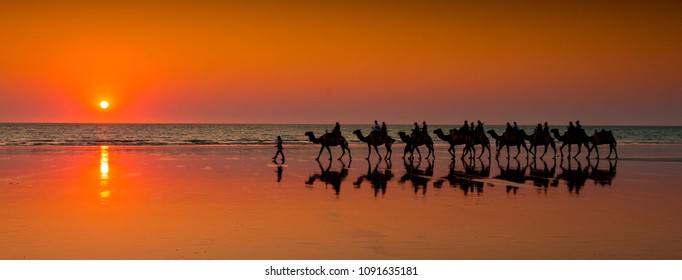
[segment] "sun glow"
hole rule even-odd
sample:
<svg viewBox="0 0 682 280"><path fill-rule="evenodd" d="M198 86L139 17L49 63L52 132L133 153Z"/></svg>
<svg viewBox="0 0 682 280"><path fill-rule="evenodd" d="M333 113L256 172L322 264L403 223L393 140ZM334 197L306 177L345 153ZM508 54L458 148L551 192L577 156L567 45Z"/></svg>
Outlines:
<svg viewBox="0 0 682 280"><path fill-rule="evenodd" d="M106 109L110 106L109 105L108 101L104 100L105 101L101 101L99 104L99 105L102 109Z"/></svg>

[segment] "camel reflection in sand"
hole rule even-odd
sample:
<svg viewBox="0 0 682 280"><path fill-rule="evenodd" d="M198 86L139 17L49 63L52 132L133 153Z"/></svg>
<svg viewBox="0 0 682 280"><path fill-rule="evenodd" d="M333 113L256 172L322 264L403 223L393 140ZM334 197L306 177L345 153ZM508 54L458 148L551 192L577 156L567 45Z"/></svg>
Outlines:
<svg viewBox="0 0 682 280"><path fill-rule="evenodd" d="M534 186L544 189L548 189L550 185L556 187L556 184L551 184L551 179L553 179L556 173L556 158L552 158L552 165L549 169L547 162L543 159L541 159L543 168L538 168L538 164L537 160L533 160L530 165L529 176L526 177L532 181Z"/></svg>
<svg viewBox="0 0 682 280"><path fill-rule="evenodd" d="M338 160L342 165L339 171L331 170L332 164L332 160L329 160L328 168L324 168L319 160L317 160L320 169L320 173L315 173L309 176L309 179L304 183L309 186L312 186L316 180L324 182L326 186L331 185L335 192L338 197L340 193L342 181L348 176L348 168L350 168L350 160L347 168L346 165L342 160Z"/></svg>
<svg viewBox="0 0 682 280"><path fill-rule="evenodd" d="M446 181L454 188L458 188L462 190L465 196L471 193L475 192L478 194L482 193L484 189L484 184L483 179L490 177L490 159L488 159L488 164L485 164L483 160L479 159L480 166L476 164L476 160L472 159L468 160L461 159L461 162L464 168L464 171L456 171L456 161L454 158L449 165L449 171L447 175L442 177L434 182L433 185L436 188L442 188L443 183Z"/></svg>
<svg viewBox="0 0 682 280"><path fill-rule="evenodd" d="M521 186L527 185L527 182L531 182L532 186L546 191L550 186L554 187L558 187L560 182L564 182L570 193L579 194L586 184L587 180L593 180L595 185L610 186L616 174L617 161L608 160L608 169L600 169L598 159L593 163L589 158L586 165L578 159L572 158L568 158L565 164L563 158L559 164L559 171L557 175L557 166L556 159L551 159L551 165L545 160L540 157L524 164L520 161L515 159L508 159L504 166L498 159L497 161L500 174L491 178L494 179L491 184L504 184L507 192L515 194ZM539 167L539 160L543 166Z"/></svg>
<svg viewBox="0 0 682 280"><path fill-rule="evenodd" d="M506 186L507 193L512 193L516 194L519 188L518 184L524 184L526 180L526 171L528 167L528 164L521 166L520 160L514 159L515 164L515 168L512 168L509 157L506 162L506 166L504 168L500 163L499 159L496 160L500 171L500 174L494 177L496 179L511 182L516 184L510 184Z"/></svg>
<svg viewBox="0 0 682 280"><path fill-rule="evenodd" d="M426 194L427 186L428 182L433 178L434 160L426 158L428 159L424 160L428 163L425 169L421 169L422 160L417 161L416 165L414 159L403 159L405 170L405 174L399 179L399 183L403 184L408 181L409 181L414 189L415 195L421 188L423 196Z"/></svg>
<svg viewBox="0 0 682 280"><path fill-rule="evenodd" d="M585 186L585 183L589 177L589 170L590 166L583 168L581 162L573 158L569 158L568 161L567 167L564 167L563 160L562 158L560 165L561 173L556 176L555 180L555 185L560 180L564 180L568 188L569 192L573 192L579 194L581 189ZM573 161L575 161L575 169L572 163Z"/></svg>
<svg viewBox="0 0 682 280"><path fill-rule="evenodd" d="M592 165L592 161L588 159L588 163L590 168L589 178L593 180L597 184L603 186L611 186L612 182L616 175L617 160L613 160L609 159L607 160L609 165L607 169L599 169L600 160L596 159L595 165Z"/></svg>
<svg viewBox="0 0 682 280"><path fill-rule="evenodd" d="M391 170L392 163L390 159L386 157L385 164L386 162L386 167L383 172L378 170L381 162L381 160L377 161L377 162L372 170L371 166L371 162L367 159L367 169L366 174L359 176L353 184L356 188L360 188L363 181L369 181L374 191L374 195L376 198L380 192L383 198L384 194L385 195L388 183L394 176Z"/></svg>

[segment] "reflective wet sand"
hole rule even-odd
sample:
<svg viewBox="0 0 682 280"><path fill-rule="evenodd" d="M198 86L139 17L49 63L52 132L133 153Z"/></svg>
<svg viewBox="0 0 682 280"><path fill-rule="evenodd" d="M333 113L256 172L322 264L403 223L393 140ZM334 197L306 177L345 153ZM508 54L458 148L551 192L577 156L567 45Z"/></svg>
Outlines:
<svg viewBox="0 0 682 280"><path fill-rule="evenodd" d="M282 165L270 162L275 150L269 146L83 147L0 147L0 259L678 259L682 258L682 199L680 147L619 146L620 160L552 159L550 154L543 160L527 161L524 155L508 161L504 151L499 160L451 161L444 146L436 146L436 160L405 161L401 158L403 145L395 145L392 161L366 160L366 145L351 146L355 159L329 160L324 152L319 162L314 160L320 147L313 145L285 146L286 162Z"/></svg>

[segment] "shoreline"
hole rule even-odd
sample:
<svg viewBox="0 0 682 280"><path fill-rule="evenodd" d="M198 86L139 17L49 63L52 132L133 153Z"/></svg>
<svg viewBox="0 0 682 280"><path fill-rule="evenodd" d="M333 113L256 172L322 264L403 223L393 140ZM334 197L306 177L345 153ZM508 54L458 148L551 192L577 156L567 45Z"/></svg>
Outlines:
<svg viewBox="0 0 682 280"><path fill-rule="evenodd" d="M51 151L68 150L98 150L104 146L112 149L129 150L160 150L167 149L171 150L184 149L240 149L240 148L269 150L275 143L249 144L181 144L155 145L16 145L0 146L0 154L15 150ZM682 144L618 144L619 158L612 156L609 160L630 161L651 161L682 162ZM361 154L361 156L356 156L352 159L365 159L367 152L367 145L363 143L348 143L354 155ZM285 151L291 149L319 148L321 145L310 143L287 143L283 145ZM608 160L608 146L600 146L600 158L596 158L594 150L589 160ZM393 145L394 156L401 156L405 144L398 142ZM434 149L440 153L448 148L449 144L439 141L434 144ZM576 159L586 160L587 149L583 148L581 153ZM459 159L463 146L459 145L455 147ZM493 160L495 156L496 146L492 143L491 148ZM557 145L557 154L554 158L558 160L562 159L558 150L561 145ZM553 151L550 149L544 159L551 159ZM506 158L506 149L500 152L500 159ZM510 151L512 155L516 155L516 147L511 147ZM525 159L525 151L522 151L518 159ZM542 154L545 147L538 147L538 154ZM481 150L481 146L476 146L477 156ZM380 152L385 153L385 147L379 146ZM331 147L333 153L339 147ZM426 147L421 146L420 150L426 151ZM567 155L568 151L565 147L563 152ZM568 155L563 158L568 160ZM534 159L531 155L530 160Z"/></svg>

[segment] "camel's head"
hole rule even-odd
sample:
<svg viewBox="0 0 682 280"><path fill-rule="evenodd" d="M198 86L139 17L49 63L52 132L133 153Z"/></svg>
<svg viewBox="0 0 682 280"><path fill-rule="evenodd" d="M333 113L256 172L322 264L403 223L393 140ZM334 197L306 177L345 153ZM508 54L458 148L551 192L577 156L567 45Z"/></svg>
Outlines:
<svg viewBox="0 0 682 280"><path fill-rule="evenodd" d="M560 131L556 128L554 128L549 131L556 133L557 133Z"/></svg>
<svg viewBox="0 0 682 280"><path fill-rule="evenodd" d="M492 134L490 135L495 134L495 131L492 129L491 129L486 132L490 134Z"/></svg>
<svg viewBox="0 0 682 280"><path fill-rule="evenodd" d="M362 132L358 129L356 130L355 131L354 129L353 134L360 135L361 133Z"/></svg>
<svg viewBox="0 0 682 280"><path fill-rule="evenodd" d="M437 134L441 134L443 133L441 128L439 128L435 130L434 129L433 133L439 135Z"/></svg>
<svg viewBox="0 0 682 280"><path fill-rule="evenodd" d="M314 138L314 133L312 131L308 131L307 133L306 131L304 135L310 138Z"/></svg>

